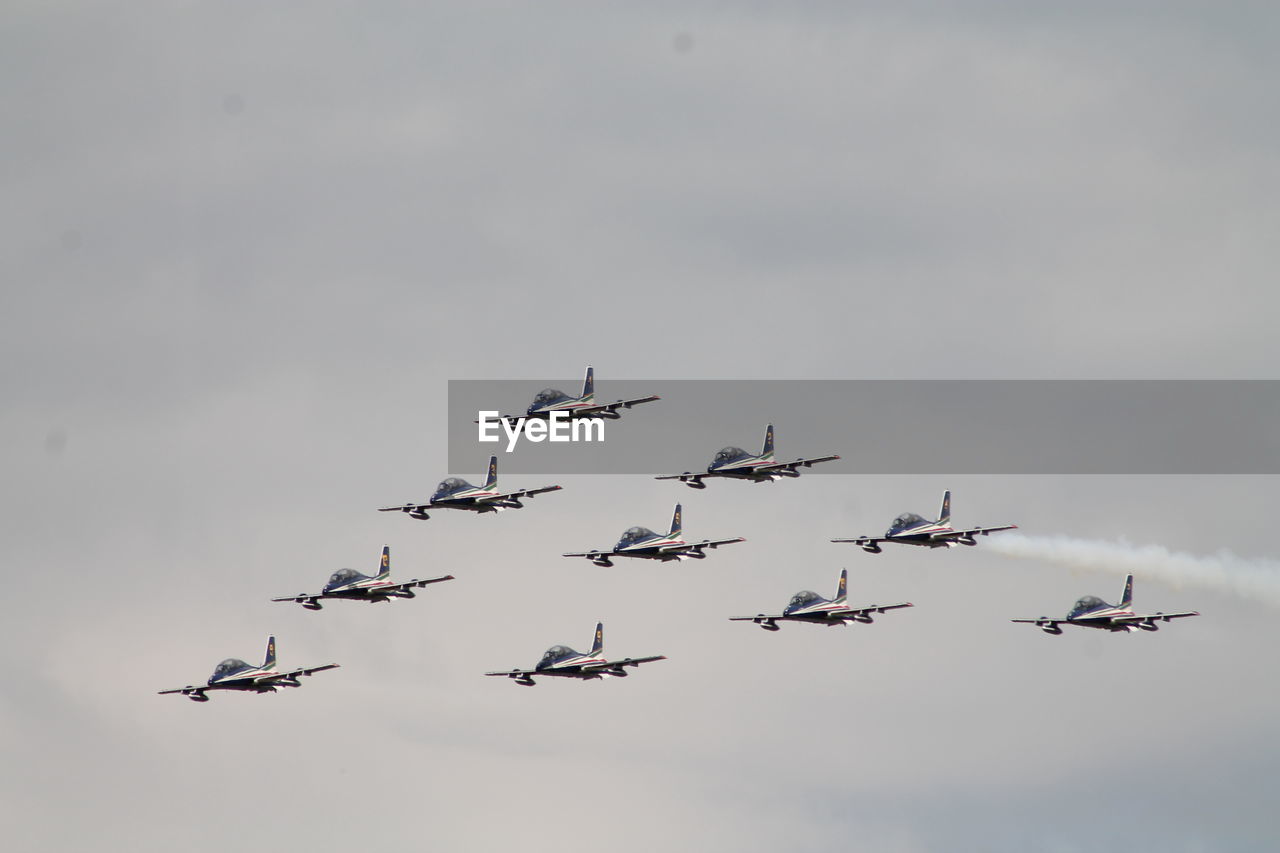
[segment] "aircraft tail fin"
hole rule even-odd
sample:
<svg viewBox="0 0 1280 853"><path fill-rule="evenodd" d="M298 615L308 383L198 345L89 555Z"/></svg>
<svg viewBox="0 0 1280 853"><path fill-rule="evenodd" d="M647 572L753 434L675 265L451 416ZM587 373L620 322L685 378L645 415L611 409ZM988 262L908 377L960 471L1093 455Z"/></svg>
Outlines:
<svg viewBox="0 0 1280 853"><path fill-rule="evenodd" d="M264 661L262 665L264 669L270 669L275 667L277 658L276 651L276 644L274 636L270 636L267 643L266 651Z"/></svg>
<svg viewBox="0 0 1280 853"><path fill-rule="evenodd" d="M603 651L603 623L597 623L593 640L593 644L590 653L592 657L600 655Z"/></svg>
<svg viewBox="0 0 1280 853"><path fill-rule="evenodd" d="M762 456L770 460L774 459L774 427L770 423L767 427L764 440L764 444L762 452Z"/></svg>
<svg viewBox="0 0 1280 853"><path fill-rule="evenodd" d="M1133 574L1129 574L1127 577L1121 602L1120 601L1119 607L1130 607L1132 603Z"/></svg>
<svg viewBox="0 0 1280 853"><path fill-rule="evenodd" d="M676 536L682 534L682 505L676 504L674 512L669 535Z"/></svg>
<svg viewBox="0 0 1280 853"><path fill-rule="evenodd" d="M842 603L846 601L847 597L847 569L842 569L838 585L837 595L834 601Z"/></svg>
<svg viewBox="0 0 1280 853"><path fill-rule="evenodd" d="M487 477L484 488L489 489L495 488L497 484L497 459L496 455L490 458Z"/></svg>
<svg viewBox="0 0 1280 853"><path fill-rule="evenodd" d="M583 386L582 395L584 401L590 403L594 402L594 378L593 367L589 366L586 369L586 373Z"/></svg>
<svg viewBox="0 0 1280 853"><path fill-rule="evenodd" d="M389 567L390 563L389 550L389 546L384 546L382 553L381 560L377 576L376 577L380 579L385 578L389 575Z"/></svg>
<svg viewBox="0 0 1280 853"><path fill-rule="evenodd" d="M946 524L950 523L951 513L950 505L951 501L951 492L948 490L944 492L939 519L939 523Z"/></svg>

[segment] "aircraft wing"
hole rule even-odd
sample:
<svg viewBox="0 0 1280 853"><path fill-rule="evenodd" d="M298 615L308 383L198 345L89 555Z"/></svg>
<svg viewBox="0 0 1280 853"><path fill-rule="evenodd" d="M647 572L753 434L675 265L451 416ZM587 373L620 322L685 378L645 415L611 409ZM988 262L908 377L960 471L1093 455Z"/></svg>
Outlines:
<svg viewBox="0 0 1280 853"><path fill-rule="evenodd" d="M934 534L930 538L939 539L947 539L970 538L979 535L986 535L993 532L997 532L1006 530L1017 529L1017 525L1002 525L1004 526L984 527L977 527Z"/></svg>
<svg viewBox="0 0 1280 853"><path fill-rule="evenodd" d="M264 682L268 683L280 680L291 679L303 676L309 676L319 672L338 668L339 664L328 664L314 667L300 668L286 672L269 675L265 675L255 679L255 682Z"/></svg>
<svg viewBox="0 0 1280 853"><path fill-rule="evenodd" d="M1147 614L1136 614L1132 616L1118 617L1113 617L1112 621L1116 623L1122 624L1143 622L1166 621L1176 618L1190 617L1201 615L1197 612L1193 611L1188 611L1184 612Z"/></svg>
<svg viewBox="0 0 1280 853"><path fill-rule="evenodd" d="M539 671L533 670L520 670L515 669L483 673L486 676L504 676L513 678L530 676L544 674Z"/></svg>
<svg viewBox="0 0 1280 853"><path fill-rule="evenodd" d="M850 543L862 546L874 546L891 540L882 537L859 537L855 538L833 539L830 542L837 543Z"/></svg>
<svg viewBox="0 0 1280 853"><path fill-rule="evenodd" d="M500 415L486 422L500 421L504 423L512 429L516 429L522 422L529 419L528 415L511 416L509 415ZM480 420L473 420L473 423L480 424Z"/></svg>
<svg viewBox="0 0 1280 853"><path fill-rule="evenodd" d="M561 556L568 557L582 557L594 560L606 556L613 556L613 552L599 551L592 551L590 552L581 552L565 553Z"/></svg>
<svg viewBox="0 0 1280 853"><path fill-rule="evenodd" d="M194 692L199 692L208 688L200 688L190 685L182 688L169 689L158 691L158 695L173 694L183 694L185 695Z"/></svg>
<svg viewBox="0 0 1280 853"><path fill-rule="evenodd" d="M636 405L661 399L656 395L649 396L627 400L620 400L610 403L575 409L572 417L590 417L600 413L614 414L620 408L628 409Z"/></svg>
<svg viewBox="0 0 1280 853"><path fill-rule="evenodd" d="M380 587L379 590L389 590L393 591L406 590L417 588L421 588L431 584L456 579L451 575L448 575L430 579L416 579L404 582L394 584L388 587Z"/></svg>
<svg viewBox="0 0 1280 853"><path fill-rule="evenodd" d="M636 658L628 658L620 660L611 661L588 667L584 667L584 671L589 671L594 672L612 669L619 669L625 666L639 666L640 664L667 659L665 655Z"/></svg>
<svg viewBox="0 0 1280 853"><path fill-rule="evenodd" d="M303 593L295 596L273 598L271 601L276 602L292 602L307 605L315 605L319 599L323 597L321 594L311 595Z"/></svg>
<svg viewBox="0 0 1280 853"><path fill-rule="evenodd" d="M911 603L898 603L891 605L874 605L857 608L852 608L835 611L831 611L833 616L847 617L883 613L895 609L905 608L915 606Z"/></svg>
<svg viewBox="0 0 1280 853"><path fill-rule="evenodd" d="M716 548L722 545L732 544L747 541L742 537L717 540L704 540L700 542L683 543L676 545L667 546L660 549L664 552L679 552L691 550L700 550L706 548Z"/></svg>
<svg viewBox="0 0 1280 853"><path fill-rule="evenodd" d="M762 622L778 620L789 620L791 617L781 614L775 615L759 614L755 616L743 617L729 617L729 621L745 621Z"/></svg>
<svg viewBox="0 0 1280 853"><path fill-rule="evenodd" d="M756 472L767 473L772 471L787 470L794 471L798 468L803 467L810 467L821 462L837 460L841 458L838 454L807 459L798 459L791 462L777 462L766 465L755 466L752 470Z"/></svg>
<svg viewBox="0 0 1280 853"><path fill-rule="evenodd" d="M397 506L383 507L377 511L424 512L432 507L431 503L421 504L415 504L408 503Z"/></svg>
<svg viewBox="0 0 1280 853"><path fill-rule="evenodd" d="M517 491L484 498L485 503L529 497L562 489L559 485Z"/></svg>

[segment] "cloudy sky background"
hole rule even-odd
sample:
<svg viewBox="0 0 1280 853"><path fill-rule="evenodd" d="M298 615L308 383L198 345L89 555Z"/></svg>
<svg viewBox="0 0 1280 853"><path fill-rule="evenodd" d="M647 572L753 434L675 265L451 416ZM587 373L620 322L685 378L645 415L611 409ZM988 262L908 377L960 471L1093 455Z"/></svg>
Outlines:
<svg viewBox="0 0 1280 853"><path fill-rule="evenodd" d="M1063 613L1080 594L1118 595L1121 574L999 556L995 547L870 556L827 539L880 531L902 509L928 513L951 487L957 522L1017 522L1026 532L1271 559L1274 477L816 476L769 486L717 482L701 494L643 477L563 477L564 490L498 517L438 516L419 524L372 508L426 494L444 470L447 379L529 379L529 393L595 364L599 380L685 378L1274 378L1277 13L1266 4L969 4L943 12L922 4L814 4L802 12L761 4L268 4L11 4L3 14L2 386L4 603L0 631L0 809L20 849L276 849L805 850L857 843L879 850L1256 850L1275 846L1274 770L1280 751L1272 605L1228 590L1138 577L1137 606L1205 613L1154 634L1045 636L1008 618ZM609 542L631 523L660 527L681 498L690 535L749 537L701 563L598 569L558 554ZM551 643L584 646L601 618L610 653L669 655L624 681L517 688L479 672L529 664ZM314 587L339 566L372 569L387 542L397 577L458 575L412 602L306 611L266 600ZM201 680L227 655L253 660L274 631L284 665L341 662L297 691L271 696L217 695L205 706L154 692ZM856 602L914 601L873 626L764 632L723 618L776 608L801 587L829 594L843 565ZM784 414L763 409L786 456L851 450L786 445ZM628 415L629 430L662 420L658 402ZM861 399L848 402L848 445L857 444ZM756 441L757 423L723 443Z"/></svg>

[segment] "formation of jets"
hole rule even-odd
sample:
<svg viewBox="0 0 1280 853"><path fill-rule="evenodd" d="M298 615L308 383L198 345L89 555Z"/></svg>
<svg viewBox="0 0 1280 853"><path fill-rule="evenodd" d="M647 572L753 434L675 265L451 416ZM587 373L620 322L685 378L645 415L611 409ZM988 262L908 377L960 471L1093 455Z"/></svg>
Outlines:
<svg viewBox="0 0 1280 853"><path fill-rule="evenodd" d="M681 504L676 504L669 532L663 534L638 525L627 529L612 549L564 553L565 557L583 557L600 567L612 567L614 558L650 559L664 562L706 558L706 550L746 541L741 537L684 541ZM914 606L908 602L850 607L847 598L848 571L842 569L834 599L806 589L795 594L781 613L731 617L729 621L747 621L775 633L784 621L835 626L872 622L875 615ZM694 489L705 489L705 479L720 478L767 482L800 476L800 469L841 458L834 454L779 463L774 454L774 427L766 427L763 449L756 455L734 446L722 448L703 472L658 476L658 480L676 480ZM477 487L458 477L445 478L428 501L380 508L380 512L402 512L417 520L427 520L429 510L454 509L482 513L523 508L521 500L561 489L559 485L505 492L497 489L497 457L492 456L484 486ZM319 592L274 598L273 602L292 602L312 611L322 610L322 601L342 599L375 602L415 597L417 589L454 579L453 575L393 582L390 577L390 547L384 546L378 572L369 576L350 568L337 570ZM562 644L550 647L533 668L488 672L484 675L507 677L522 686L533 686L535 675L590 680L628 676L628 669L667 658L662 655L607 660L603 652L603 623L598 623L590 652L584 654ZM276 668L275 636L271 636L263 663L258 667L232 657L220 662L205 684L158 691L162 694L179 694L199 703L209 701L208 693L217 690L269 693L283 687L299 687L300 678L338 667L335 663L282 671ZM957 528L951 527L951 492L946 491L938 519L930 521L910 512L897 517L883 536L830 540L859 545L867 552L879 554L884 543L940 548L977 545L976 537L1016 529L1016 525ZM1048 634L1062 634L1062 624L1119 632L1156 631L1158 622L1199 615L1195 611L1137 614L1132 607L1132 575L1128 576L1121 602L1115 606L1091 595L1080 599L1064 618L1016 619L1012 622L1035 624ZM595 401L593 368L588 367L581 396L573 397L551 387L539 393L523 416L502 416L509 423L565 412L572 417L620 418L622 410L660 399L655 395L601 404Z"/></svg>

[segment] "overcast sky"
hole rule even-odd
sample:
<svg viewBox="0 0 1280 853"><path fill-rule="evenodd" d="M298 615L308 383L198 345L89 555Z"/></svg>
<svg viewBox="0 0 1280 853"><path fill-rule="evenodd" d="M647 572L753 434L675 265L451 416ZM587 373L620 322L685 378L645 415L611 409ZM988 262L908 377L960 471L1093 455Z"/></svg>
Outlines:
<svg viewBox="0 0 1280 853"><path fill-rule="evenodd" d="M995 547L870 555L828 539L879 532L902 510L931 514L949 487L957 523L1017 523L1026 534L1159 546L1200 556L1230 549L1273 583L1275 477L817 475L776 484L714 483L701 493L641 476L561 476L565 489L498 516L436 513L425 523L373 509L428 496L437 479L484 472L445 470L448 379L528 379L528 395L594 365L602 397L610 379L701 379L1276 378L1277 22L1271 4L809 4L802 12L769 4L15 3L3 12L0 370L4 600L0 631L0 808L9 841L24 850L831 850L1263 851L1280 841L1273 791L1280 736L1273 605L1241 593L1228 568L1209 584L1170 584L1155 563L1136 582L1139 609L1203 611L1153 634L1042 633L1009 618L1063 614L1081 594L1118 598L1124 571L1002 556ZM749 538L700 562L601 569L559 554L609 544L630 524L660 528L681 499L690 536ZM601 619L609 655L668 655L625 680L516 687L481 672L531 664L553 643L585 647ZM256 658L274 631L283 665L342 664L280 695L216 695L204 706L155 691L203 681L222 657ZM845 566L854 603L915 602L867 627L761 630L725 618L776 609L800 588L830 594ZM316 588L341 566L370 571L389 543L394 577L458 576L385 607L338 602L316 614L268 599ZM784 429L806 412L761 410L724 444L749 444L774 420L782 456L861 452L857 418L875 399L848 399L843 446L797 447ZM662 401L627 414L627 430L662 422ZM512 475L503 486L543 486L543 477ZM717 448L681 449L692 462Z"/></svg>

